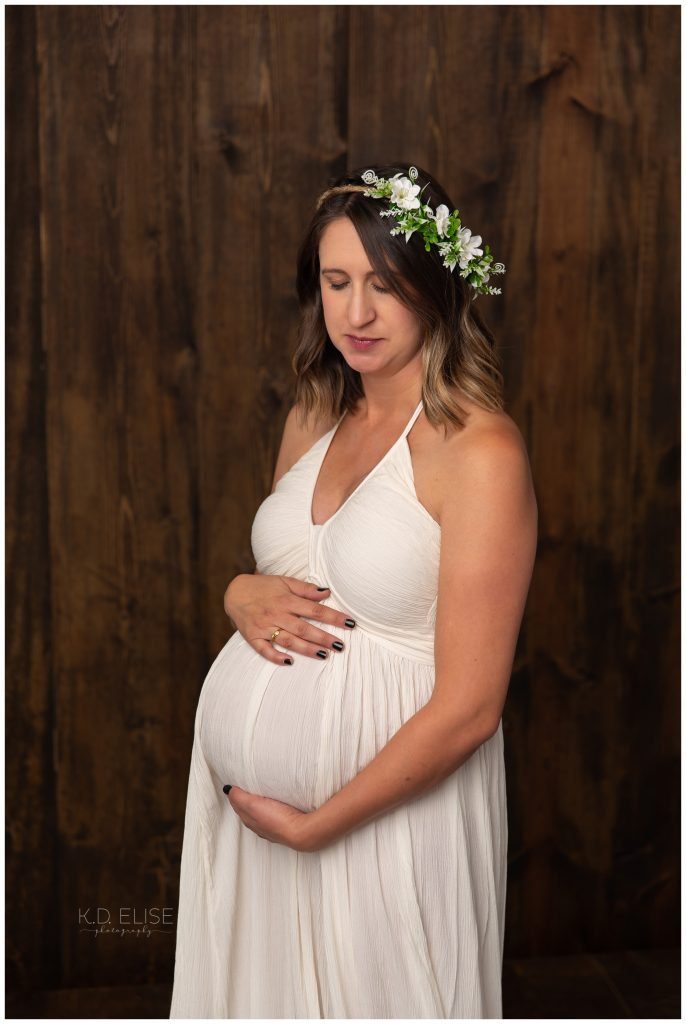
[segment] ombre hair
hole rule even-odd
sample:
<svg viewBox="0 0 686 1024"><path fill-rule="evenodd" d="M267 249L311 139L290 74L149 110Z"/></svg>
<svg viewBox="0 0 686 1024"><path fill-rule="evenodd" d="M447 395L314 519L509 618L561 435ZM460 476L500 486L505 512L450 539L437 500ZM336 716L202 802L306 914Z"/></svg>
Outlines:
<svg viewBox="0 0 686 1024"><path fill-rule="evenodd" d="M428 421L436 425L464 427L464 413L454 393L456 388L486 410L495 411L504 409L502 370L495 349L495 338L473 305L478 294L458 272L447 269L434 246L428 253L418 232L406 243L404 234L390 235L393 218L378 216L384 201L363 196L362 175L368 165L332 181L321 195L298 250L296 285L301 314L292 366L297 377L295 399L305 421L310 411L327 421L353 409L364 393L361 374L351 368L329 338L323 314L320 279L319 244L326 226L340 217L348 217L356 229L371 266L385 287L423 323L422 352L422 397ZM443 203L452 211L456 206L441 185L416 164L423 202L429 203L434 210ZM372 166L378 177L388 178L399 172L407 175L407 167L400 165Z"/></svg>

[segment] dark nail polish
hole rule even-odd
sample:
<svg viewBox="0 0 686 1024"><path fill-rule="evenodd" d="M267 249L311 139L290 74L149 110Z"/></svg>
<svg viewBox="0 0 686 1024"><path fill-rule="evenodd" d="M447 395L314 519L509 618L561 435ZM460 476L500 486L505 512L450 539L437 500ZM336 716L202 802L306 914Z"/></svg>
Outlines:
<svg viewBox="0 0 686 1024"><path fill-rule="evenodd" d="M329 588L327 587L317 587L316 589L319 591L327 590Z"/></svg>
<svg viewBox="0 0 686 1024"><path fill-rule="evenodd" d="M230 784L227 784L223 786L223 793L228 794L232 787Z"/></svg>
<svg viewBox="0 0 686 1024"><path fill-rule="evenodd" d="M345 625L352 628L356 625L356 624L355 620L349 618L345 620Z"/></svg>
<svg viewBox="0 0 686 1024"><path fill-rule="evenodd" d="M342 651L344 649L344 645L339 641L336 641L332 642L332 647L338 651Z"/></svg>
<svg viewBox="0 0 686 1024"><path fill-rule="evenodd" d="M321 649L316 652L318 656L322 658L326 658L328 653L324 650Z"/></svg>
<svg viewBox="0 0 686 1024"><path fill-rule="evenodd" d="M293 660L290 658L285 658L283 662L283 663L287 665L291 665L293 664Z"/></svg>

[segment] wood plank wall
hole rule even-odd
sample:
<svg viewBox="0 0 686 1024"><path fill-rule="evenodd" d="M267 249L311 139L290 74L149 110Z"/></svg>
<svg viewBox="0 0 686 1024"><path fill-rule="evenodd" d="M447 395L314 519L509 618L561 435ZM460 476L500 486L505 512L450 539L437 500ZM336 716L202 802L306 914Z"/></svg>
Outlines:
<svg viewBox="0 0 686 1024"><path fill-rule="evenodd" d="M10 989L165 981L172 977L173 932L142 942L80 932L78 908L175 907L193 716L204 673L232 630L221 605L227 582L252 566L249 538L253 513L269 489L281 429L292 395L290 359L296 321L294 254L313 201L330 177L360 163L399 159L431 168L507 268L501 296L479 300L499 340L507 381L507 407L527 440L539 499L539 554L504 718L510 820L506 956L678 945L679 928L679 534L679 7L614 7L76 7L24 6L6 11L7 91L7 589L7 978Z"/></svg>

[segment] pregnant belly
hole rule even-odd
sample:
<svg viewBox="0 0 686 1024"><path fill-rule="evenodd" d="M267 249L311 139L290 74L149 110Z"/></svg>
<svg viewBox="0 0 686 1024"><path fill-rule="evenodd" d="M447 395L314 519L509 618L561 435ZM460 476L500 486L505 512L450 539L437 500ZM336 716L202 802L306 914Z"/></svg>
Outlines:
<svg viewBox="0 0 686 1024"><path fill-rule="evenodd" d="M199 710L201 716L200 739L204 756L212 769L221 780L258 794L275 798L304 810L312 810L321 800L323 779L322 768L322 723L329 697L327 691L336 681L335 651L322 660L295 654L292 666L273 664L255 651L236 631L216 658L207 675L200 695Z"/></svg>
<svg viewBox="0 0 686 1024"><path fill-rule="evenodd" d="M434 679L434 668L391 653L379 646L367 635L327 626L328 630L342 638L347 648L342 652L331 651L325 660L295 653L293 666L273 664L257 653L236 631L218 654L204 681L199 703L201 747L205 758L219 780L308 811L318 807L357 774L372 759L398 729L430 698Z"/></svg>

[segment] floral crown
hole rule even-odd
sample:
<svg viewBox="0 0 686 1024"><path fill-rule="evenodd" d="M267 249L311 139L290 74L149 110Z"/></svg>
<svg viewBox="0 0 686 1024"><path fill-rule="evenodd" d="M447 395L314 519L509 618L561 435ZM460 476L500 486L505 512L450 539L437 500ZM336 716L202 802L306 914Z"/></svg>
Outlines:
<svg viewBox="0 0 686 1024"><path fill-rule="evenodd" d="M404 232L406 243L416 230L424 239L426 252L430 250L431 245L436 245L443 258L443 265L452 271L458 262L461 274L480 294L501 294L501 289L491 287L486 284L491 274L505 274L505 266L501 263L493 263L493 257L487 244L481 250L482 237L471 233L470 229L461 226L458 209L449 214L448 207L443 204L439 205L434 213L429 204L422 203L419 198L420 188L415 182L418 176L417 167L410 166L408 179L399 172L391 178L378 178L374 170L366 170L361 178L369 188L362 190L365 196L382 199L389 198L389 208L380 211L380 216L392 216L398 218L398 225L390 230L390 234L395 235Z"/></svg>

